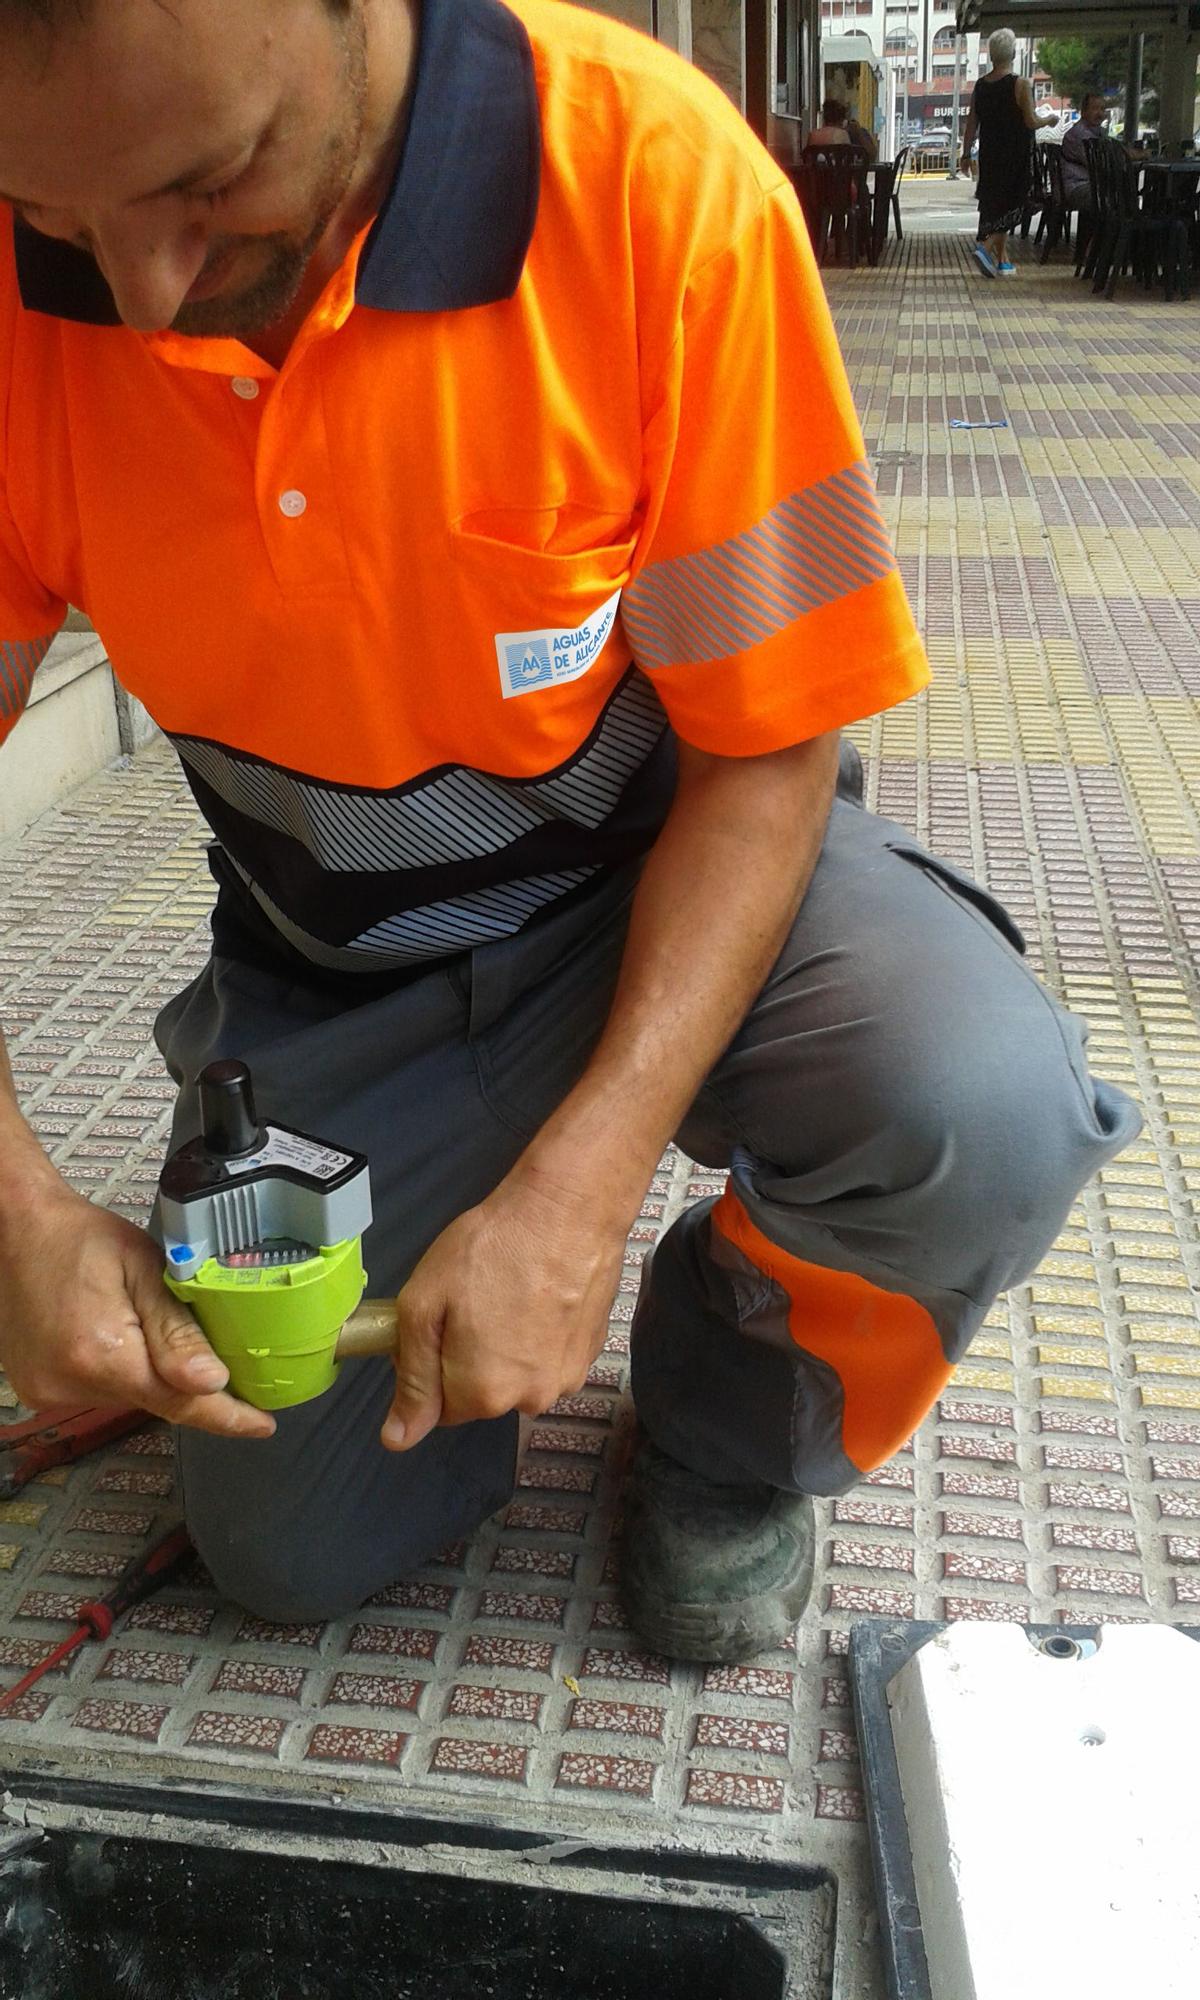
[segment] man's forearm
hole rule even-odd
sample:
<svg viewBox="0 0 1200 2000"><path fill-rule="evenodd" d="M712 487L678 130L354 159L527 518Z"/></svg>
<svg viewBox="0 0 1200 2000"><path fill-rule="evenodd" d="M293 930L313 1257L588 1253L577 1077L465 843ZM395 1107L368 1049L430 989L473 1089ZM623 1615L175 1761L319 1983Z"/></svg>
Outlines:
<svg viewBox="0 0 1200 2000"><path fill-rule="evenodd" d="M679 786L671 812L646 863L635 898L621 973L606 1028L584 1075L527 1149L516 1170L586 1196L609 1212L614 1228L625 1228L636 1214L654 1167L709 1070L738 1030L782 946L817 862L836 782L838 738L833 734L782 752L755 758L710 758L681 745Z"/></svg>
<svg viewBox="0 0 1200 2000"><path fill-rule="evenodd" d="M20 1109L4 1039L0 1031L0 1209L11 1216L23 1196L36 1192L38 1187L58 1182L57 1174Z"/></svg>

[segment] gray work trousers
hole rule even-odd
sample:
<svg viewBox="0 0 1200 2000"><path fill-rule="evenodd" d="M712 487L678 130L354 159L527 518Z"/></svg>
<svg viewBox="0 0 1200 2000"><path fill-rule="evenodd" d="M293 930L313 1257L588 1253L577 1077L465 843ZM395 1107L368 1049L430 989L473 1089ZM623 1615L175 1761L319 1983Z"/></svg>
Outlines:
<svg viewBox="0 0 1200 2000"><path fill-rule="evenodd" d="M901 827L838 799L809 892L782 953L740 1032L699 1091L677 1137L692 1158L733 1171L726 1196L685 1212L657 1247L645 1274L633 1334L633 1391L641 1420L660 1445L708 1476L825 1493L844 1490L913 1430L999 1292L1029 1276L1055 1238L1081 1185L1138 1132L1140 1115L1124 1093L1088 1075L1083 1024L1056 1004L1024 964L1011 920L985 892L919 846ZM361 1005L219 958L162 1012L156 1038L180 1089L173 1144L197 1130L194 1077L210 1058L239 1055L252 1065L260 1113L369 1154L375 1217L364 1246L371 1293L394 1293L442 1227L491 1191L583 1068L606 1018L623 946L635 870L536 925ZM389 1360L350 1361L324 1397L280 1415L274 1439L247 1443L184 1430L178 1444L186 1512L195 1541L222 1592L271 1620L306 1620L343 1614L500 1508L513 1488L515 1417L438 1430L407 1455L384 1452L378 1436L394 1384Z"/></svg>

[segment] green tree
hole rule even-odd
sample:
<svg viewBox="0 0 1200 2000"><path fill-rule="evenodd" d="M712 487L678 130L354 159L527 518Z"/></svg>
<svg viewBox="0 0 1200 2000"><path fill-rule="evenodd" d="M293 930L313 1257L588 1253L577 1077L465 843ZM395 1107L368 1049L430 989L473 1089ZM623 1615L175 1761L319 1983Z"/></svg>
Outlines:
<svg viewBox="0 0 1200 2000"><path fill-rule="evenodd" d="M1123 36L1070 36L1041 38L1036 47L1038 66L1050 76L1056 95L1069 99L1078 108L1087 91L1099 91L1111 101L1123 98L1128 62L1128 38ZM1151 122L1156 115L1156 95L1159 49L1158 39L1148 36L1144 45L1142 119Z"/></svg>

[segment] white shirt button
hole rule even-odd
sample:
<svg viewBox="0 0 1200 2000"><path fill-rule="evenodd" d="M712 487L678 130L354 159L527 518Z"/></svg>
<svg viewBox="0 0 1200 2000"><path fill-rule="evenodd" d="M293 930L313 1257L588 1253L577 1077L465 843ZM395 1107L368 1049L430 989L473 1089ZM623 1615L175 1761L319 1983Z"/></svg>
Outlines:
<svg viewBox="0 0 1200 2000"><path fill-rule="evenodd" d="M239 376L232 378L231 385L234 394L240 398L248 401L257 398L259 391L259 383L253 378Z"/></svg>
<svg viewBox="0 0 1200 2000"><path fill-rule="evenodd" d="M307 499L303 492L295 489L290 489L283 492L279 497L279 506L284 515L290 518L295 518L303 514L307 506Z"/></svg>

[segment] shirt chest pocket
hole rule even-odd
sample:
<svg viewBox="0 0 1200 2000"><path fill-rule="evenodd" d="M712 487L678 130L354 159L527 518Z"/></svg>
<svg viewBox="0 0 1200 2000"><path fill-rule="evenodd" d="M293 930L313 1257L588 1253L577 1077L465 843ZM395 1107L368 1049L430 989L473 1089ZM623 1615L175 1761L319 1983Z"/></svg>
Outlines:
<svg viewBox="0 0 1200 2000"><path fill-rule="evenodd" d="M546 508L480 510L460 516L450 528L450 557L465 587L486 603L493 630L547 628L575 629L626 583L637 538L637 524L629 512L601 512L570 503Z"/></svg>
<svg viewBox="0 0 1200 2000"><path fill-rule="evenodd" d="M616 630L620 591L628 579L637 530L627 514L600 515L576 507L539 510L494 510L462 517L450 527L449 552L460 606L482 645L494 647L504 699L578 679L595 664Z"/></svg>

